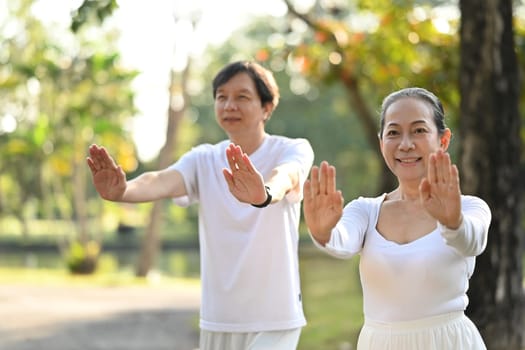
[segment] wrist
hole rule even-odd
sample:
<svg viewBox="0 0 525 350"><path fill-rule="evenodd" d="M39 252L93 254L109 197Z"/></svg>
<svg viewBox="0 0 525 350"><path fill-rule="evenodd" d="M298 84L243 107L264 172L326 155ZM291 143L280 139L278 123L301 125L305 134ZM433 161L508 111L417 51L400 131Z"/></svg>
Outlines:
<svg viewBox="0 0 525 350"><path fill-rule="evenodd" d="M259 204L255 204L251 203L252 206L259 208L263 208L271 204L272 200L272 196L270 192L270 188L267 186L265 186L265 189L267 197L265 201L264 202Z"/></svg>
<svg viewBox="0 0 525 350"><path fill-rule="evenodd" d="M448 229L451 230L455 230L459 229L459 228L463 222L463 215L460 215L459 219L455 221L455 223L451 224L447 224L443 225Z"/></svg>

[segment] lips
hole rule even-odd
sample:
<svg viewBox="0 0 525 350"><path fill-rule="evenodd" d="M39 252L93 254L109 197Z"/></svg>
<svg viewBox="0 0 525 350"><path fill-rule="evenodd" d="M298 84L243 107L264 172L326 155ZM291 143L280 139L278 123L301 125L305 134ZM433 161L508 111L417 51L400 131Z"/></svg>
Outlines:
<svg viewBox="0 0 525 350"><path fill-rule="evenodd" d="M396 162L397 161L404 164L413 164L421 160L423 158L421 157L411 157L409 158L396 158Z"/></svg>
<svg viewBox="0 0 525 350"><path fill-rule="evenodd" d="M237 121L241 119L237 117L226 117L222 119L224 120L222 121Z"/></svg>

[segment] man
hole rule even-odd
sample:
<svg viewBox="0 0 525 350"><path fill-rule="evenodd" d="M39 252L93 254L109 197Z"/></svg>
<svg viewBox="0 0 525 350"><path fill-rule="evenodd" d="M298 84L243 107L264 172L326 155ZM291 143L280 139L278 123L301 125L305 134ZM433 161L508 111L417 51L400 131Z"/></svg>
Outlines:
<svg viewBox="0 0 525 350"><path fill-rule="evenodd" d="M298 231L303 184L313 163L313 150L306 139L292 139L266 133L265 126L278 104L279 91L271 72L254 62L235 62L224 67L215 77L212 84L217 122L229 138L214 145L204 144L195 147L166 169L145 173L127 182L124 173L103 147L91 145L87 162L92 172L94 185L103 199L121 202L143 202L172 197L176 203L183 206L199 202L199 231L202 289L200 327L200 350L221 349L296 349L305 320L302 305L298 261Z"/></svg>

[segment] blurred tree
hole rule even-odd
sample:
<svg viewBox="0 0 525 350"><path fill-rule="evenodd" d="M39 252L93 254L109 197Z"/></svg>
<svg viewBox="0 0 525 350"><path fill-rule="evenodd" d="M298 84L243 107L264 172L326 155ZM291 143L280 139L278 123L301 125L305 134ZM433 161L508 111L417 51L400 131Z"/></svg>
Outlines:
<svg viewBox="0 0 525 350"><path fill-rule="evenodd" d="M370 147L375 153L377 159L381 159L377 135L378 127L377 111L382 98L392 91L409 86L424 86L440 95L446 107L454 106L458 98L456 89L451 88L456 80L453 67L457 67L457 38L454 29L457 25L457 17L438 17L436 9L429 4L419 5L414 1L396 2L394 6L390 1L358 1L347 7L336 6L331 2L316 1L308 12L299 12L289 0L284 0L289 9L290 25L284 32L287 44L283 46L281 54L296 71L313 81L328 84L337 83L344 87L348 101L355 112ZM378 193L390 191L396 184L393 176L382 160ZM295 20L299 20L305 25L299 26Z"/></svg>
<svg viewBox="0 0 525 350"><path fill-rule="evenodd" d="M180 124L190 103L190 97L188 93L188 83L191 66L191 59L187 59L189 60L181 74L171 71L170 88L169 96L170 102L167 114L168 119L165 142L159 154L158 169L164 169L173 163L175 158L175 152L177 147ZM155 263L161 245L160 234L160 230L165 209L164 201L154 201L150 214L148 225L142 242L141 249L136 271L137 276L146 276Z"/></svg>
<svg viewBox="0 0 525 350"><path fill-rule="evenodd" d="M0 47L0 55L2 63L0 69L0 147L2 154L0 161L0 173L4 184L1 189L0 212L2 216L13 215L20 221L25 238L30 234L27 222L27 212L26 208L30 202L42 199L43 186L40 168L44 160L43 148L45 141L45 135L48 128L45 122L37 118L37 112L35 105L38 101L39 82L35 79L28 79L27 61L32 59L31 54L22 49L27 43L13 33L13 29L22 29L22 23L17 20L19 16L12 18L6 18L5 22L0 24L0 40L4 43ZM41 28L39 24L27 19L27 29L35 37L36 41L41 41ZM20 3L19 13L27 12L30 2Z"/></svg>
<svg viewBox="0 0 525 350"><path fill-rule="evenodd" d="M83 0L79 7L72 12L71 30L76 33L83 27L86 25L93 25L91 24L99 25L103 23L105 19L111 16L116 8L118 7L117 0Z"/></svg>
<svg viewBox="0 0 525 350"><path fill-rule="evenodd" d="M181 125L185 116L189 114L188 110L191 103L191 96L189 92L190 77L192 61L192 56L188 53L186 56L186 63L181 72L177 72L172 66L170 70L169 101L167 115L167 125L165 142L160 151L158 162L156 169L163 169L169 166L177 159L177 155L181 154ZM137 263L136 276L146 276L155 263L161 244L160 238L163 215L166 210L165 201L154 201L150 214L148 224L142 241L139 259ZM197 10L184 15L176 13L176 8L174 11L174 25L184 22L190 24L191 28L190 33L181 35L192 35L195 28L199 23L201 13ZM175 43L174 50L174 55L178 47Z"/></svg>
<svg viewBox="0 0 525 350"><path fill-rule="evenodd" d="M517 61L513 23L513 0L488 0L481 2L474 0L461 0L461 60L460 75L461 109L460 129L462 189L466 192L479 195L487 201L492 211L492 220L486 252L477 258L476 272L471 280L469 314L479 327L489 350L521 350L525 344L525 304L523 286L523 246L524 242L522 220L524 182L520 164L523 152L519 109L521 74Z"/></svg>
<svg viewBox="0 0 525 350"><path fill-rule="evenodd" d="M131 82L137 73L120 67L119 56L109 44L117 36L116 32L105 33L100 26L116 7L116 1L111 0L97 1L85 0L78 8L72 12L71 29L84 49L79 51L72 60L78 64L71 67L72 74L64 85L65 90L73 93L71 103L66 105L65 113L66 131L64 139L72 164L71 180L75 219L79 232L77 240L88 258L88 269L91 259L88 253L98 254L98 250L93 248L92 237L89 233L88 226L87 194L86 189L87 168L85 162L85 153L90 143L97 139L116 153L117 160L126 172L137 167L134 147L130 141L130 135L122 126L126 124L126 119L131 117L135 112ZM84 33L93 31L99 28L101 36L92 42L85 39L91 35ZM81 270L86 264L80 259L79 263ZM71 254L74 260L75 255Z"/></svg>
<svg viewBox="0 0 525 350"><path fill-rule="evenodd" d="M119 64L119 57L109 44L114 38L115 33L101 31L95 42L91 42L80 29L75 36L65 28L45 27L32 12L33 1L21 0L9 3L10 16L6 17L5 26L15 29L2 32L11 34L3 39L2 54L4 61L0 69L0 87L3 93L1 98L7 102L0 107L0 121L11 120L13 127L8 130L0 130L0 140L2 147L1 176L9 176L17 186L21 198L30 198L40 195L40 217L72 219L76 222L77 236L81 241L89 240L87 194L95 195L89 191L86 182L87 168L85 164L85 155L88 145L96 140L102 140L117 151L117 157L125 169L133 169L136 164L128 132L121 127L134 112L133 97L130 84L136 73L123 68Z"/></svg>

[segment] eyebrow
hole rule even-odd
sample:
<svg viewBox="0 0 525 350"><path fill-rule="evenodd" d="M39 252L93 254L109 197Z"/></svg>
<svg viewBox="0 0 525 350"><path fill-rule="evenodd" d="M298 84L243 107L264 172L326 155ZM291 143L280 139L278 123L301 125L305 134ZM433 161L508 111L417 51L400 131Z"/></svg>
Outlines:
<svg viewBox="0 0 525 350"><path fill-rule="evenodd" d="M420 120L417 120L410 123L411 127L412 125L423 124L428 124L428 121L424 119ZM393 126L398 126L401 124L394 122L390 122L386 124L386 127Z"/></svg>
<svg viewBox="0 0 525 350"><path fill-rule="evenodd" d="M243 88L239 90L236 90L233 92L238 93L246 93L253 94L255 93L251 90L246 88ZM224 89L219 88L218 90L217 88L217 93L222 92L224 92Z"/></svg>

